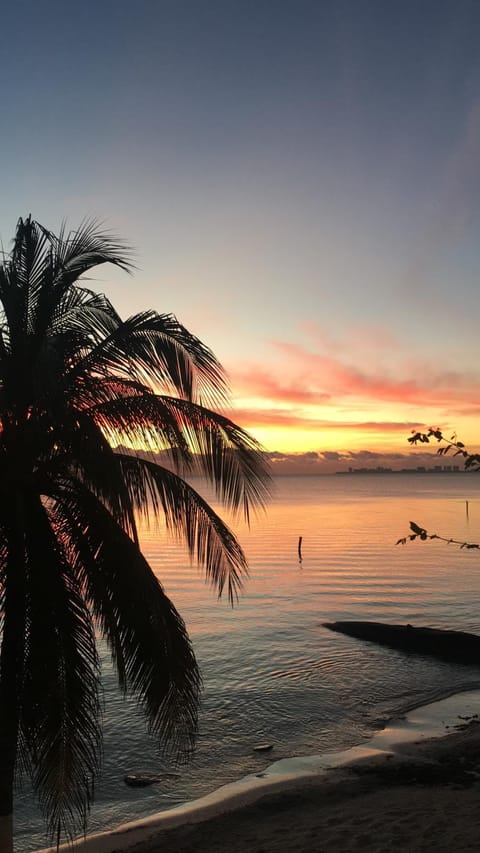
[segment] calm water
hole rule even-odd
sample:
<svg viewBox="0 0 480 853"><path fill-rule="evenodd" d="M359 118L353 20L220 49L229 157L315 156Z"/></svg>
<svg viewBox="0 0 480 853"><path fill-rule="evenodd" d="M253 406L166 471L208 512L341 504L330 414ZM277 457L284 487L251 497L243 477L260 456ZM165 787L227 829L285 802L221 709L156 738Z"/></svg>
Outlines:
<svg viewBox="0 0 480 853"><path fill-rule="evenodd" d="M480 632L480 554L435 542L394 546L397 539L408 532L408 521L413 520L432 531L476 542L480 537L480 475L378 475L278 478L275 496L265 516L255 520L249 531L242 523L233 523L249 559L250 576L239 604L232 612L226 600L219 602L180 546L166 539L163 531L142 531L144 552L187 623L205 680L198 747L192 763L152 788L130 789L123 783L124 774L167 769L148 737L134 704L120 699L111 670L105 665L105 760L88 829L105 828L192 799L283 757L329 751L358 744L389 719L409 709L463 688L480 686L480 668L459 667L380 648L330 632L321 626L324 621L344 618L395 621ZM31 851L45 844L44 826L32 807L32 794L24 790L17 807L18 851ZM266 740L276 745L267 758L252 751L253 745ZM303 536L303 562L299 564L297 550L298 536ZM465 500L469 500L469 520L466 516Z"/></svg>

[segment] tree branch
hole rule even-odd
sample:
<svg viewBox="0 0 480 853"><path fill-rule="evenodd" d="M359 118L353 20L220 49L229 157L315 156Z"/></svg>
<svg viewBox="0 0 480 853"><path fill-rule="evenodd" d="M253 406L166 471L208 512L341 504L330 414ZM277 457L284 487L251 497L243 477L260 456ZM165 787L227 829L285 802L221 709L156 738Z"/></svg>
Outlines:
<svg viewBox="0 0 480 853"><path fill-rule="evenodd" d="M451 452L453 456L461 456L464 460L464 467L466 471L480 471L480 454L470 453L463 443L457 439L456 433L449 438L445 437L441 429L437 427L429 427L427 432L413 432L407 441L412 445L429 443L432 438L443 445L437 449L437 455L444 456ZM426 529L411 520L410 525L411 534L397 540L396 544L404 545L409 541L419 539L423 541L436 539L449 544L454 544L463 549L480 549L480 544L468 542L446 537L436 534L429 534Z"/></svg>

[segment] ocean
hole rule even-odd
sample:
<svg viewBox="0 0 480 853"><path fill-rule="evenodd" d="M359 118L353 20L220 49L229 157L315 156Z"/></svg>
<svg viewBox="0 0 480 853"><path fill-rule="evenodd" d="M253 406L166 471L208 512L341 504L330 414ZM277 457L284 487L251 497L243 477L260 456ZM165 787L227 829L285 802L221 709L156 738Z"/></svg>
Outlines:
<svg viewBox="0 0 480 853"><path fill-rule="evenodd" d="M106 650L102 648L105 711L104 718L105 754L88 829L96 832L191 800L282 758L335 751L360 744L388 722L412 709L461 690L480 687L480 667L460 666L382 648L328 631L321 623L338 619L368 619L480 632L480 553L435 541L394 544L408 532L411 519L433 533L473 542L480 541L480 475L473 473L384 474L380 473L276 478L273 498L265 513L253 519L249 529L241 519L229 519L247 555L250 573L238 604L232 609L226 598L219 601L181 544L168 538L163 528L140 531L144 553L187 624L201 668L204 683L198 743L194 757L186 767L168 767L146 732L144 721L133 700L120 697ZM18 853L30 853L46 844L45 830L32 793L25 784L16 798L15 825ZM133 773L164 774L161 782L147 788L128 788L123 776ZM270 753L255 753L254 746L265 741L274 745ZM302 537L302 562L298 556L298 537Z"/></svg>

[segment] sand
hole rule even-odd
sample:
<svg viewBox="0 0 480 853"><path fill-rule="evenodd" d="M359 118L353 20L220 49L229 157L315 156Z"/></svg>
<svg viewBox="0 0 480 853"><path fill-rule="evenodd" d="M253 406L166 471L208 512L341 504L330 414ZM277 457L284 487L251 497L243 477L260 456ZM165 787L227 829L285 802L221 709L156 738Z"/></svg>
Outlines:
<svg viewBox="0 0 480 853"><path fill-rule="evenodd" d="M104 834L79 845L78 849L94 853L125 851L132 853L308 853L367 851L371 853L392 853L429 851L437 853L461 853L480 850L480 721L459 722L456 730L444 737L397 744L394 753L379 753L312 777L306 781L283 780L280 790L263 795L253 803L238 806L233 800L224 813L207 817L208 810L199 822L164 828L154 825L124 827L122 835Z"/></svg>
<svg viewBox="0 0 480 853"><path fill-rule="evenodd" d="M439 853L461 853L480 850L480 723L471 723L462 731L444 738L402 746L394 756L360 761L340 770L329 771L326 777L279 793L267 795L256 803L197 824L159 832L154 840L132 847L132 853L259 853L310 853L317 851L388 853L429 851Z"/></svg>

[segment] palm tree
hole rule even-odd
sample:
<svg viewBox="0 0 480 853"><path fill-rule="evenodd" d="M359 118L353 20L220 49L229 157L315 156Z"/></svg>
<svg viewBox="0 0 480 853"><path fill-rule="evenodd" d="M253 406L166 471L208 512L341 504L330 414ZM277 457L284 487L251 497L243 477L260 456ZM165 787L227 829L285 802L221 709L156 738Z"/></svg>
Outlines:
<svg viewBox="0 0 480 853"><path fill-rule="evenodd" d="M30 217L18 222L12 249L0 265L0 769L0 850L12 851L13 782L19 770L30 775L52 837L70 836L85 824L100 758L101 726L96 630L107 639L122 690L136 694L162 750L182 760L193 748L196 731L200 676L185 625L140 552L136 518L164 515L168 529L182 535L220 595L225 588L233 602L246 570L245 557L233 534L184 476L201 469L225 504L233 509L263 506L270 480L261 448L247 433L216 411L226 399L225 374L212 352L170 315L147 311L122 320L106 297L84 287L85 275L97 265L108 263L130 270L129 251L93 222L84 222L76 232L61 231L58 238ZM163 451L159 456L136 452L135 448Z"/></svg>

